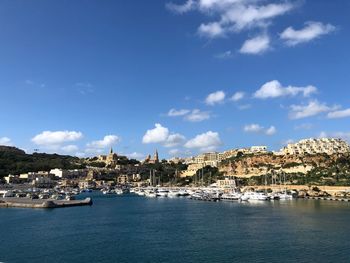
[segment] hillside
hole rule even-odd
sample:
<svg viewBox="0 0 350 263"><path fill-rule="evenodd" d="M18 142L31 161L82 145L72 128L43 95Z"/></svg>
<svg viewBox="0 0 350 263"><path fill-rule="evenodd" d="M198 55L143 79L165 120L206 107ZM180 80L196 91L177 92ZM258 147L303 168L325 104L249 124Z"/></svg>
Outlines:
<svg viewBox="0 0 350 263"><path fill-rule="evenodd" d="M336 155L329 156L325 154L309 155L302 156L292 155L284 156L269 154L261 154L259 155L244 155L228 159L221 163L219 170L226 175L236 176L242 178L249 178L254 180L258 183L260 183L267 178L271 183L273 179L280 180L279 175L283 174L287 181L292 184L298 184L313 183L323 185L350 185L350 154ZM268 178L264 176L268 174Z"/></svg>
<svg viewBox="0 0 350 263"><path fill-rule="evenodd" d="M3 177L9 174L18 174L27 172L32 171L47 171L54 168L72 169L83 168L83 163L79 158L70 156L54 154L36 153L31 154L27 154L23 151L17 148L13 147L4 146L0 146L0 177Z"/></svg>

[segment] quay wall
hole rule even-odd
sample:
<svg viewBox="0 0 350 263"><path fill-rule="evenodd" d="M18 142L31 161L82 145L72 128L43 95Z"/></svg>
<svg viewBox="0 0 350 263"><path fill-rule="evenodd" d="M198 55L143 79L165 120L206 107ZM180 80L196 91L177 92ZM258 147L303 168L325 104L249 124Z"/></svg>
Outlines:
<svg viewBox="0 0 350 263"><path fill-rule="evenodd" d="M54 200L50 199L44 200L35 199L23 198L10 197L8 198L0 198L0 208L16 207L19 208L59 208L77 206L92 205L92 200L91 198L87 198L83 200L73 200L69 201L65 200Z"/></svg>
<svg viewBox="0 0 350 263"><path fill-rule="evenodd" d="M252 186L253 188L261 190L266 189L271 189L274 191L285 190L283 189L292 190L310 190L314 187L316 187L323 191L324 191L332 195L336 194L334 193L345 192L350 192L350 186L326 186L310 185L312 186L304 185L268 185L266 186Z"/></svg>

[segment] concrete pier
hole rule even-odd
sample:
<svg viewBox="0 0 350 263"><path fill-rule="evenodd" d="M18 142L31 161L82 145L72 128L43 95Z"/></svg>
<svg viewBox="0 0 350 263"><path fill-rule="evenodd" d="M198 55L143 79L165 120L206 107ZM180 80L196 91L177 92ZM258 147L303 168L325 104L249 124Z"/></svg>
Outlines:
<svg viewBox="0 0 350 263"><path fill-rule="evenodd" d="M7 198L0 198L0 208L16 207L21 208L61 208L66 207L79 206L92 205L93 203L91 198L86 198L83 200L64 200L44 199L46 200L41 199L19 198L13 197L9 197Z"/></svg>

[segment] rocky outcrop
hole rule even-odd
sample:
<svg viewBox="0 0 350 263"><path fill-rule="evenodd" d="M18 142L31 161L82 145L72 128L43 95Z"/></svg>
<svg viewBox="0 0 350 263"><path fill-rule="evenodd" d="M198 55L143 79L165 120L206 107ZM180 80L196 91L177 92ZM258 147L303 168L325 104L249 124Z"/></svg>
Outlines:
<svg viewBox="0 0 350 263"><path fill-rule="evenodd" d="M219 171L229 176L246 177L259 176L264 174L281 172L288 173L295 173L306 174L315 168L326 168L330 166L340 158L350 159L348 155L335 155L329 156L324 154L316 155L306 155L302 156L294 155L276 155L269 153L268 154L250 155L244 155L226 160L219 165Z"/></svg>

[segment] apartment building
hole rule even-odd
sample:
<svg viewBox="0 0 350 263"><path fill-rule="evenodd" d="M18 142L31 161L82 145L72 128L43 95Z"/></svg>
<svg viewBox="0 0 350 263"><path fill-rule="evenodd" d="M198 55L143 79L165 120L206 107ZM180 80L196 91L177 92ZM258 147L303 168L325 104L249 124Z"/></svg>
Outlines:
<svg viewBox="0 0 350 263"><path fill-rule="evenodd" d="M330 155L334 154L350 152L350 148L348 143L342 139L336 138L321 138L317 139L311 138L309 139L303 139L296 143L291 143L282 149L281 148L281 152L286 155L296 155L313 154L317 154L324 153Z"/></svg>

